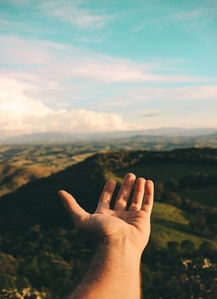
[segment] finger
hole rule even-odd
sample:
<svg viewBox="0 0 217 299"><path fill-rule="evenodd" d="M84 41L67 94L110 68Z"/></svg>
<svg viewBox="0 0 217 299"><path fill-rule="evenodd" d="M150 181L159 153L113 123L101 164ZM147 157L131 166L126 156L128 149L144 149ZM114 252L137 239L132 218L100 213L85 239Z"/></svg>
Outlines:
<svg viewBox="0 0 217 299"><path fill-rule="evenodd" d="M150 216L152 209L153 205L154 193L154 185L152 181L151 180L147 180L145 184L145 193L143 202L141 210L142 210L146 211Z"/></svg>
<svg viewBox="0 0 217 299"><path fill-rule="evenodd" d="M131 192L133 186L135 181L136 177L133 173L128 173L125 177L118 194L116 200L114 207L115 210L125 210L126 206L127 206L127 202Z"/></svg>
<svg viewBox="0 0 217 299"><path fill-rule="evenodd" d="M99 201L97 208L97 211L102 208L108 209L110 208L110 204L112 197L112 195L115 189L116 184L114 180L109 180L106 182L101 195Z"/></svg>
<svg viewBox="0 0 217 299"><path fill-rule="evenodd" d="M67 192L63 190L60 190L58 193L60 197L63 201L64 205L73 221L76 226L80 226L83 221L88 218L90 214L80 207L72 195Z"/></svg>
<svg viewBox="0 0 217 299"><path fill-rule="evenodd" d="M129 210L134 211L140 210L142 205L145 189L145 179L143 178L138 178L136 181L136 183L133 198L131 204L129 208Z"/></svg>

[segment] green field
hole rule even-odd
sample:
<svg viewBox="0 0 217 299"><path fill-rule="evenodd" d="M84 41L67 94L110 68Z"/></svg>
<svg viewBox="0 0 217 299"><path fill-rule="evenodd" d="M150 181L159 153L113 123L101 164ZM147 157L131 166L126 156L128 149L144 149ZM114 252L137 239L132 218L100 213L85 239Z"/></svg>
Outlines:
<svg viewBox="0 0 217 299"><path fill-rule="evenodd" d="M166 247L168 242L174 241L179 243L183 241L188 239L193 241L196 247L199 247L200 244L205 241L209 241L217 249L217 241L212 240L199 236L198 236L191 232L188 226L190 214L178 208L171 205L162 203L156 202L153 209L152 222L152 237L156 243L160 246Z"/></svg>

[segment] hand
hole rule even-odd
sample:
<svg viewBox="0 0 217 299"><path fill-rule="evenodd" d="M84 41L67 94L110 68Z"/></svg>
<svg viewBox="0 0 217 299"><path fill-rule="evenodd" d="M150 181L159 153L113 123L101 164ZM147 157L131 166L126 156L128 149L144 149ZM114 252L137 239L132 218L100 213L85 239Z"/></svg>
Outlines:
<svg viewBox="0 0 217 299"><path fill-rule="evenodd" d="M110 209L110 204L116 183L112 180L107 181L105 185L99 200L98 206L95 213L91 214L87 212L79 206L74 198L70 194L62 190L58 192L76 227L86 230L87 232L95 234L97 237L102 238L101 237L109 243L119 240L129 240L131 245L135 246L142 252L148 241L150 233L150 217L153 204L153 199L154 189L153 182L149 180L146 181L144 178L136 178L134 174L128 173L125 177L115 201L114 210ZM128 209L126 209L130 196L134 183L135 187L131 201Z"/></svg>

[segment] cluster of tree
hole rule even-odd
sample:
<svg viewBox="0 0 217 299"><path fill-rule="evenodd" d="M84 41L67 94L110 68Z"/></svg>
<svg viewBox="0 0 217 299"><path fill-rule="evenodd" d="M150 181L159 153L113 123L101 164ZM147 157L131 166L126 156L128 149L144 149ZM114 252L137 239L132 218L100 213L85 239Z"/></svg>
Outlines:
<svg viewBox="0 0 217 299"><path fill-rule="evenodd" d="M23 235L1 235L0 242L0 247L2 251L0 253L0 298L16 291L18 295L28 291L24 298L29 299L38 298L33 296L36 291L44 295L40 298L64 298L70 291L74 289L87 269L94 252L95 245L84 235L78 235L77 231L60 228L51 228L47 230L42 230L40 225L33 226ZM215 278L217 274L217 250L208 242L203 242L197 250L194 244L191 240L185 240L180 243L174 242L169 242L166 248L162 248L152 240L142 256L142 276L144 297L152 299L157 298L215 298L217 291L217 287ZM14 298L22 298L14 295Z"/></svg>
<svg viewBox="0 0 217 299"><path fill-rule="evenodd" d="M193 242L189 240L185 240L181 243L173 242L169 242L166 248L160 249L152 244L149 246L149 250L145 251L144 258L143 256L144 263L142 268L143 272L144 298L154 299L163 298L175 298L179 299L186 298L207 298L212 299L216 298L217 292L217 286L215 278L217 274L216 253L209 242L202 243L200 247L196 250Z"/></svg>
<svg viewBox="0 0 217 299"><path fill-rule="evenodd" d="M30 288L19 289L21 290L16 289L2 289L0 295L0 299L17 299L15 298L24 299L43 299L48 298L47 295L46 291L40 291Z"/></svg>
<svg viewBox="0 0 217 299"><path fill-rule="evenodd" d="M213 181L209 180L210 175L199 175L190 175L179 180L171 179L164 184L163 182L159 181L155 183L156 189L156 200L170 204L178 207L191 214L189 218L189 227L192 232L196 233L208 238L212 238L217 239L217 221L216 223L217 215L217 207L204 204L189 198L184 198L179 194L181 190L186 187L192 186L192 181L195 189L197 185L201 189L201 178L203 177L207 178L207 182L204 184L214 185ZM183 186L183 182L189 182L185 184L185 187ZM199 186L194 182L198 181ZM192 179L188 181L188 176ZM210 177L215 177L214 175Z"/></svg>
<svg viewBox="0 0 217 299"><path fill-rule="evenodd" d="M80 236L78 239L76 231L61 229L57 229L41 230L40 226L36 225L26 231L24 235L1 235L0 244L0 290L12 290L16 289L21 292L24 289L31 289L46 293L46 298L63 298L70 290L74 288L83 274L89 262L91 254L91 250L88 245L85 239Z"/></svg>
<svg viewBox="0 0 217 299"><path fill-rule="evenodd" d="M216 240L217 238L217 225L216 221L217 217L217 209L212 207L203 205L188 198L182 198L174 192L167 192L162 195L162 201L176 206L186 211L191 213L189 219L189 229L193 232L207 238L212 238Z"/></svg>
<svg viewBox="0 0 217 299"><path fill-rule="evenodd" d="M199 149L195 148L189 148L185 149L177 149L170 151L152 151L146 150L130 151L132 150L117 151L105 153L101 153L95 156L95 161L97 161L100 165L104 165L108 168L112 170L116 169L121 168L126 164L129 166L143 163L151 163L155 162L162 163L181 163L185 162L194 164L207 165L217 165L217 149L207 148L203 148ZM122 162L121 164L117 163L113 163L114 161L118 162Z"/></svg>
<svg viewBox="0 0 217 299"><path fill-rule="evenodd" d="M217 185L217 175L213 174L203 173L198 172L200 173L189 174L184 176L180 179L170 178L167 182L167 184L166 184L168 188L174 190L172 191L177 191L181 188L188 189L200 189L198 190L204 189L208 187L215 186Z"/></svg>
<svg viewBox="0 0 217 299"><path fill-rule="evenodd" d="M183 188L197 188L195 189L201 188L205 188L208 186L213 185L217 185L217 175L212 175L205 173L198 173L194 174L191 174L184 177L179 181L179 186Z"/></svg>

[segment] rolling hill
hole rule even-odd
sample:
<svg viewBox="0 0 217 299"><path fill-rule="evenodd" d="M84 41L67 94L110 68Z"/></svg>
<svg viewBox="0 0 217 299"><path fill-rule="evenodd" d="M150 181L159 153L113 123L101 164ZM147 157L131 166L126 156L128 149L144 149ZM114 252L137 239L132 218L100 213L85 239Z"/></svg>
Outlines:
<svg viewBox="0 0 217 299"><path fill-rule="evenodd" d="M49 167L49 166L45 167L33 165L25 166L19 166L12 164L6 164L8 165L1 164L0 167L0 195L3 195L14 191L21 186L38 179L44 177L46 177L55 172L59 170L58 168Z"/></svg>
<svg viewBox="0 0 217 299"><path fill-rule="evenodd" d="M184 211L182 206L175 206L170 202L164 200L164 192L175 191L167 186L171 179L179 181L187 176L201 173L214 176L216 174L217 154L217 149L182 149L169 152L132 151L103 153L94 155L79 163L71 166L63 170L48 177L31 182L21 187L13 193L0 197L0 228L2 232L19 230L23 231L32 226L39 224L43 227L57 226L64 227L70 225L69 219L66 215L61 202L57 195L58 189L64 189L70 192L77 198L79 203L86 209L93 212L96 206L99 195L106 179L111 178L115 178L120 184L122 176L127 172L133 172L140 176L152 179L158 184L160 181L166 187L160 201L156 202L153 214L153 237L164 247L168 241L178 241L186 239L194 240L197 245L206 239L190 230L188 224L194 210L188 212ZM202 205L206 207L208 205L215 206L217 188L212 184L203 188L181 187L180 185L175 193L183 199L186 193L191 200L191 197ZM216 241L210 241L217 246ZM195 199L195 192L199 198Z"/></svg>
<svg viewBox="0 0 217 299"><path fill-rule="evenodd" d="M64 209L60 199L56 196L59 189L64 189L72 193L83 207L89 211L94 211L102 188L106 179L113 178L120 184L123 176L126 172L135 172L138 176L153 179L156 187L155 202L152 217L152 228L151 239L142 257L141 269L142 273L142 281L145 286L143 296L148 299L189 298L216 298L217 290L215 278L217 274L217 210L216 205L217 183L216 167L217 163L217 149L206 148L202 149L189 148L170 151L120 151L101 153L89 157L83 161L79 162L49 176L32 181L20 187L16 191L0 196L0 298L12 298L19 291L21 295L27 290L32 294L44 294L42 298L53 299L65 298L70 291L79 283L91 260L95 245L90 244L90 238L72 229L72 224ZM16 178L16 173L9 169L13 176L8 176L8 185L10 188L10 179ZM46 149L46 158L48 153Z"/></svg>

